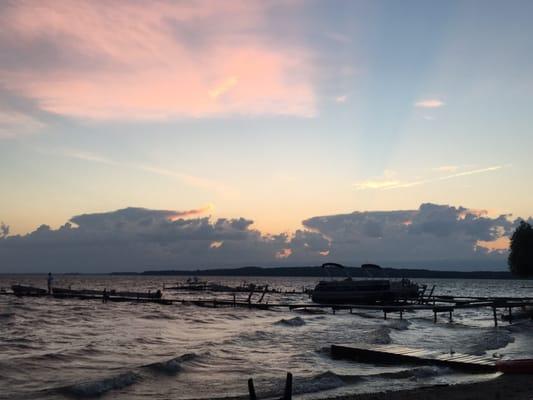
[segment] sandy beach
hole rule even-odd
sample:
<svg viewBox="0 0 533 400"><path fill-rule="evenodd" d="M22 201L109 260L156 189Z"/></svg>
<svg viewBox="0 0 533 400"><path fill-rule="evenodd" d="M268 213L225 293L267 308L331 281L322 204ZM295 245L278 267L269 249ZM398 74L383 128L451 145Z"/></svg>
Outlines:
<svg viewBox="0 0 533 400"><path fill-rule="evenodd" d="M463 384L425 387L410 390L394 391L387 391L379 393L364 394L340 396L327 399L328 400L405 400L409 399L426 400L435 400L439 399L456 400L472 400L476 399L491 400L529 400L533 399L533 377L530 375L502 375L492 380L469 384Z"/></svg>

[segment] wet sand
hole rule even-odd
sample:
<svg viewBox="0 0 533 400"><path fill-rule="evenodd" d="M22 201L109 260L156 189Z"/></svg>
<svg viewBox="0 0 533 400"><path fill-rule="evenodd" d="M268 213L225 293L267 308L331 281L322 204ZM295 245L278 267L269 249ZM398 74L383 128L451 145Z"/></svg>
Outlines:
<svg viewBox="0 0 533 400"><path fill-rule="evenodd" d="M420 400L475 400L479 399L486 400L533 400L533 375L502 375L492 380L469 384L463 384L425 387L410 390L394 391L389 391L378 393L340 396L328 399L329 400L409 400L413 399Z"/></svg>

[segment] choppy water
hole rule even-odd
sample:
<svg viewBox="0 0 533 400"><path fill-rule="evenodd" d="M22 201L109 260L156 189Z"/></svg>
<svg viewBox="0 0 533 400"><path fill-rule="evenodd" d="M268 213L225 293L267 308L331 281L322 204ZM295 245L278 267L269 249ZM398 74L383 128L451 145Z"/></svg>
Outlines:
<svg viewBox="0 0 533 400"><path fill-rule="evenodd" d="M259 396L279 396L287 370L293 372L295 398L314 399L347 393L399 389L439 383L454 383L491 378L495 375L469 375L434 367L386 367L331 359L328 349L332 343L396 343L436 350L515 357L533 357L533 325L529 322L493 327L491 309L455 311L453 324L444 317L434 325L432 312L427 311L405 316L407 320L401 321L391 314L385 322L380 313L367 312L359 314L339 313L312 314L284 311L266 311L235 308L202 308L190 305L137 304L43 298L20 298L0 295L0 398L39 399L73 398L134 399L170 399L247 398L247 378L253 377ZM533 289L522 281L424 280L424 284L437 285L436 294L532 296ZM175 283L175 277L58 276L56 286L79 288L107 288L134 290L155 290ZM242 278L261 284L267 283L276 288L297 289L314 286L317 278ZM46 287L44 276L0 276L0 288L22 283ZM198 293L186 294L173 291L163 291L166 298L189 296L194 299L206 295ZM208 278L225 284L237 285L243 280L236 278ZM308 302L307 296L288 296L281 301ZM270 304L281 300L268 294ZM217 293L218 298L230 298L227 294Z"/></svg>

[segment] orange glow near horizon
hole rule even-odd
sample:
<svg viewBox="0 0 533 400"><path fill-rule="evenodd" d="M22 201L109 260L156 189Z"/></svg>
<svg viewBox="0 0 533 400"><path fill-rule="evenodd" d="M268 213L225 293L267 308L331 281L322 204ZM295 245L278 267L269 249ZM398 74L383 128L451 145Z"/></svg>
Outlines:
<svg viewBox="0 0 533 400"><path fill-rule="evenodd" d="M479 246L487 249L491 252L496 251L505 251L509 249L510 243L510 237L506 236L502 236L495 240L491 241L478 241L477 244Z"/></svg>

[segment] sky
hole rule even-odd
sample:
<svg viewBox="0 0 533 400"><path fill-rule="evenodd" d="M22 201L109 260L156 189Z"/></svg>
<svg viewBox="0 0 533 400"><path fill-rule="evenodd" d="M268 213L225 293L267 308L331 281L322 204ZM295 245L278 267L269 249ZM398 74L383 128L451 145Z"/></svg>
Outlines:
<svg viewBox="0 0 533 400"><path fill-rule="evenodd" d="M257 264L296 265L338 261L353 265L368 261L422 267L504 269L508 237L519 218L527 219L533 215L530 156L533 140L531 109L533 105L533 4L529 1L269 1L112 1L7 1L0 2L0 222L0 272L32 272L50 268L67 271L143 270L152 267L209 267Z"/></svg>

